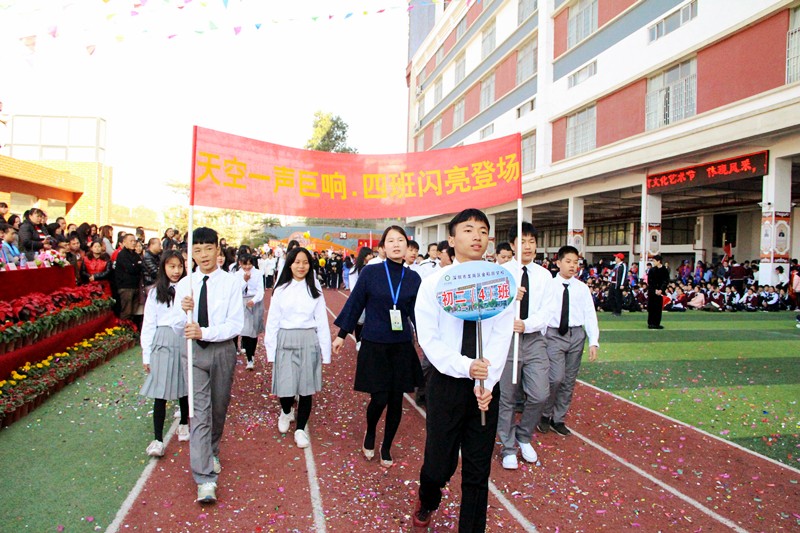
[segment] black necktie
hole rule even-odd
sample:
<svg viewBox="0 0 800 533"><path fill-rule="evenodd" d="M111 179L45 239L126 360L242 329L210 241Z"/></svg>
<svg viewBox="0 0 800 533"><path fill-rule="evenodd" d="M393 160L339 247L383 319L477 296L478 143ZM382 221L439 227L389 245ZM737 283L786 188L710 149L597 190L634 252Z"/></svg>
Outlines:
<svg viewBox="0 0 800 533"><path fill-rule="evenodd" d="M522 298L520 304L520 319L523 320L527 319L529 314L529 279L526 265L522 267L523 273L521 279L521 285L525 290Z"/></svg>
<svg viewBox="0 0 800 533"><path fill-rule="evenodd" d="M477 338L476 321L463 321L462 346L461 350L462 354L472 359L477 358Z"/></svg>
<svg viewBox="0 0 800 533"><path fill-rule="evenodd" d="M199 300L198 313L198 324L201 328L209 326L208 308L207 289L207 285L206 283L209 278L207 275L203 277ZM202 348L206 348L210 342L199 340L197 342Z"/></svg>
<svg viewBox="0 0 800 533"><path fill-rule="evenodd" d="M568 290L569 284L567 283L563 283L564 289L562 299L562 307L561 312L560 323L558 329L559 334L563 336L568 332L569 328L569 294Z"/></svg>

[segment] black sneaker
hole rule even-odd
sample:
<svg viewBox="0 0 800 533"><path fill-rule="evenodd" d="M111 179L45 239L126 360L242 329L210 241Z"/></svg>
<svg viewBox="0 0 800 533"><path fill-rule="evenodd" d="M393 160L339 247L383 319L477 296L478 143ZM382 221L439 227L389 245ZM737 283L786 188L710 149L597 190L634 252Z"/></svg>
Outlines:
<svg viewBox="0 0 800 533"><path fill-rule="evenodd" d="M553 423L551 426L551 430L556 433L562 436L567 436L571 435L571 432L562 421L558 423Z"/></svg>
<svg viewBox="0 0 800 533"><path fill-rule="evenodd" d="M412 520L414 527L421 528L427 528L430 524L432 516L435 511L433 510L429 510L423 507L421 502L418 499L416 507L412 515Z"/></svg>
<svg viewBox="0 0 800 533"><path fill-rule="evenodd" d="M551 427L551 418L543 416L537 424L535 429L540 433L545 434L549 432Z"/></svg>

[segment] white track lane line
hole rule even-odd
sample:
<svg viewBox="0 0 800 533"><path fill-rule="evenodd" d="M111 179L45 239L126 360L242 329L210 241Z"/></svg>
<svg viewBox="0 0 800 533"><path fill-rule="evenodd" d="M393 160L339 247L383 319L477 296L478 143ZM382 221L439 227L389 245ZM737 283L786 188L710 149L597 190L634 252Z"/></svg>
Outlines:
<svg viewBox="0 0 800 533"><path fill-rule="evenodd" d="M722 516L690 497L684 494L677 489L665 483L602 446L594 442L572 429L572 433L588 444L619 463L624 466L670 493L686 503L693 506L704 514L739 533L747 533L747 531L732 521Z"/></svg>
<svg viewBox="0 0 800 533"><path fill-rule="evenodd" d="M757 453L738 444L715 435L662 413L636 403L623 397L590 384L581 380L577 380L583 385L602 393L658 416L675 424L691 429L708 437L747 453L755 457L769 462L775 465L791 471L800 474L800 469L795 468L790 465L785 464L766 456Z"/></svg>
<svg viewBox="0 0 800 533"><path fill-rule="evenodd" d="M537 531L534 525L526 519L524 515L507 499L491 481L489 481L489 490L500 502L504 506L511 516L515 518L525 531L531 533L536 533ZM426 411L419 407L410 395L404 392L404 397L409 403L420 415L423 419L427 420ZM329 307L327 309L330 315L335 318L336 316ZM347 335L355 342L355 337L351 334Z"/></svg>
<svg viewBox="0 0 800 533"><path fill-rule="evenodd" d="M122 523L142 491L147 481L157 465L159 458L152 457L149 461L136 483L122 504L111 524L106 528L106 533L117 533ZM177 430L179 420L175 419L168 431L165 437L164 441L165 449L169 444L170 440Z"/></svg>
<svg viewBox="0 0 800 533"><path fill-rule="evenodd" d="M326 524L322 500L318 480L314 458L311 444L304 450L304 452L307 470L310 494L316 533L326 533Z"/></svg>

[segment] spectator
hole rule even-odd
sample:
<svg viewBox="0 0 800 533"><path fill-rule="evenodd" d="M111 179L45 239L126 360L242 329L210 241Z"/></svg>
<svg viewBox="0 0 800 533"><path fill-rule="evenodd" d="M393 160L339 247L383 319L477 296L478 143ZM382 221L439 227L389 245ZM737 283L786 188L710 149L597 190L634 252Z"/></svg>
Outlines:
<svg viewBox="0 0 800 533"><path fill-rule="evenodd" d="M131 320L136 313L140 286L142 279L142 259L135 252L136 239L134 234L128 234L123 237L122 248L119 253L115 265L115 278L120 300L120 319L125 320Z"/></svg>
<svg viewBox="0 0 800 533"><path fill-rule="evenodd" d="M112 242L113 238L113 227L109 225L105 225L100 228L98 235L101 242L104 248L105 253L110 257L113 255L115 250Z"/></svg>
<svg viewBox="0 0 800 533"><path fill-rule="evenodd" d="M4 223L0 223L0 233L2 233L2 251L0 257L6 265L12 265L16 268L24 266L26 262L24 254L22 254L15 243L17 231L13 226Z"/></svg>
<svg viewBox="0 0 800 533"><path fill-rule="evenodd" d="M9 210L9 205L5 202L0 202L0 223L7 223L7 218Z"/></svg>
<svg viewBox="0 0 800 533"><path fill-rule="evenodd" d="M86 254L81 269L81 278L84 283L97 281L101 283L104 287L106 294L111 294L110 278L112 271L112 264L111 260L100 241L94 241Z"/></svg>
<svg viewBox="0 0 800 533"><path fill-rule="evenodd" d="M71 264L75 272L76 284L80 285L82 282L81 271L81 267L83 260L84 253L81 247L81 243L80 238L77 233L74 233L69 236L67 251L64 258Z"/></svg>
<svg viewBox="0 0 800 533"><path fill-rule="evenodd" d="M147 249L144 253L142 264L142 269L143 279L145 287L149 287L155 284L158 275L158 271L162 249L161 241L157 238L150 238Z"/></svg>
<svg viewBox="0 0 800 533"><path fill-rule="evenodd" d="M36 254L44 248L44 240L48 235L47 231L42 221L44 215L43 211L37 208L33 208L26 214L24 222L20 225L19 232L19 238L22 251L25 253L28 260L33 260Z"/></svg>

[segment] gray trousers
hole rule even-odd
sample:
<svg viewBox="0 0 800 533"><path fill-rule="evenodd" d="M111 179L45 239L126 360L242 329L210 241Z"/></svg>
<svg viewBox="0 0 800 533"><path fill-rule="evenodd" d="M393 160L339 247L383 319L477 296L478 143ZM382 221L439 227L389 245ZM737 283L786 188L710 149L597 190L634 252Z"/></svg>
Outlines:
<svg viewBox="0 0 800 533"><path fill-rule="evenodd" d="M562 337L558 332L558 328L548 327L546 334L547 353L550 363L549 381L550 385L550 397L543 412L544 416L551 417L554 423L563 423L571 402L578 373L581 363L586 335L583 326L570 327L568 332Z"/></svg>
<svg viewBox="0 0 800 533"><path fill-rule="evenodd" d="M516 441L530 443L535 426L540 418L549 396L549 369L550 365L544 337L541 333L520 334L520 343L516 385L512 384L513 366L513 340L510 346L506 362L500 382L500 398L497 433L502 445L501 456L515 455L517 450ZM515 406L521 390L527 395L519 424L515 424Z"/></svg>
<svg viewBox="0 0 800 533"><path fill-rule="evenodd" d="M230 340L222 342L209 344L205 349L193 342L193 382L194 415L191 421L190 444L190 463L195 483L217 482L218 475L213 470L213 457L219 455L219 445L224 428L236 362L236 350L233 342ZM184 352L184 368L188 367L188 356Z"/></svg>

